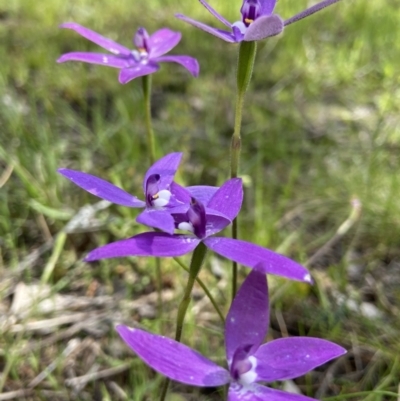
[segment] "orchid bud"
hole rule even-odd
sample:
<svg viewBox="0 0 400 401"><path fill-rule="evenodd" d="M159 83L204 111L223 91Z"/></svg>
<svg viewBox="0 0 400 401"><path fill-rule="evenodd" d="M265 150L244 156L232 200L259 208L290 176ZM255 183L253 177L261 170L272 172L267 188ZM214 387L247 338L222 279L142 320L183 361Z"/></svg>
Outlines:
<svg viewBox="0 0 400 401"><path fill-rule="evenodd" d="M261 15L261 5L259 0L245 0L241 8L242 20L245 25L248 26Z"/></svg>
<svg viewBox="0 0 400 401"><path fill-rule="evenodd" d="M137 30L137 31L134 38L134 43L137 48L140 52L144 52L148 53L149 51L149 36L145 28L141 27Z"/></svg>
<svg viewBox="0 0 400 401"><path fill-rule="evenodd" d="M206 235L206 215L204 205L200 202L193 198L192 198L190 207L187 213L188 218L193 227L194 234L199 238L204 238Z"/></svg>

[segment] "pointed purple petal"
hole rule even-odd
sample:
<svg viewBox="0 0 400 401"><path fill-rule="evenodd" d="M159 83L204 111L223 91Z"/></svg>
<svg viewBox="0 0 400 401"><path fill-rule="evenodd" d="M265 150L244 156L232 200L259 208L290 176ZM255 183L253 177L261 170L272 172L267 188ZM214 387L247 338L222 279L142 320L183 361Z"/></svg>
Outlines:
<svg viewBox="0 0 400 401"><path fill-rule="evenodd" d="M271 15L274 9L276 4L276 0L262 0L260 1L261 5L261 15Z"/></svg>
<svg viewBox="0 0 400 401"><path fill-rule="evenodd" d="M192 236L180 235L171 235L166 233L154 232L147 232L135 236L131 238L114 242L95 249L88 254L84 261L92 261L109 258L133 256L147 256L168 257L181 256L192 251L198 244L200 240Z"/></svg>
<svg viewBox="0 0 400 401"><path fill-rule="evenodd" d="M135 220L139 223L163 231L172 235L175 230L175 226L173 218L168 211L149 209L144 210Z"/></svg>
<svg viewBox="0 0 400 401"><path fill-rule="evenodd" d="M175 14L175 17L188 23L200 29L221 39L227 42L234 43L236 42L231 32L225 31L219 29L213 28L207 25L192 19L181 14Z"/></svg>
<svg viewBox="0 0 400 401"><path fill-rule="evenodd" d="M137 64L137 65L126 68L121 69L119 76L119 81L121 84L125 84L132 80L136 78L154 73L158 71L159 67L157 64L153 63L149 64Z"/></svg>
<svg viewBox="0 0 400 401"><path fill-rule="evenodd" d="M131 50L117 43L112 40L101 35L95 32L76 23L63 23L60 27L74 30L76 32L80 35L84 37L94 43L116 55L131 56Z"/></svg>
<svg viewBox="0 0 400 401"><path fill-rule="evenodd" d="M206 205L214 195L219 188L220 187L212 186L204 186L201 185L197 186L190 186L185 188L190 194L193 197L202 203Z"/></svg>
<svg viewBox="0 0 400 401"><path fill-rule="evenodd" d="M226 216L225 216L219 212L208 208L206 208L206 237L208 237L219 232L229 225L232 221Z"/></svg>
<svg viewBox="0 0 400 401"><path fill-rule="evenodd" d="M202 5L216 18L223 24L227 26L229 28L231 28L231 24L222 16L217 12L204 0L199 0Z"/></svg>
<svg viewBox="0 0 400 401"><path fill-rule="evenodd" d="M270 16L263 16L256 19L247 29L244 35L244 41L257 41L262 39L280 34L284 28L284 24L282 19L278 15L274 14Z"/></svg>
<svg viewBox="0 0 400 401"><path fill-rule="evenodd" d="M254 383L245 386L245 387L237 383L232 383L229 388L228 401L319 401L315 399L302 395L294 394L274 389Z"/></svg>
<svg viewBox="0 0 400 401"><path fill-rule="evenodd" d="M167 53L176 46L179 42L181 38L181 33L173 31L167 28L162 28L151 35L149 39L149 57L152 59L158 57Z"/></svg>
<svg viewBox="0 0 400 401"><path fill-rule="evenodd" d="M174 182L172 182L170 186L170 191L173 196L174 203L170 202L172 207L176 205L185 204L189 205L191 201L191 193L185 188L178 184Z"/></svg>
<svg viewBox="0 0 400 401"><path fill-rule="evenodd" d="M93 195L119 205L136 208L140 208L145 206L145 202L141 201L134 196L126 192L120 188L98 177L78 171L62 168L56 170L75 184Z"/></svg>
<svg viewBox="0 0 400 401"><path fill-rule="evenodd" d="M339 1L340 0L325 0L303 11L284 21L284 25L286 26L291 24L297 21L309 16L322 9Z"/></svg>
<svg viewBox="0 0 400 401"><path fill-rule="evenodd" d="M227 181L218 189L214 195L210 200L207 205L208 208L218 211L232 220L236 217L240 210L242 203L243 199L243 195L242 180L239 178L234 178Z"/></svg>
<svg viewBox="0 0 400 401"><path fill-rule="evenodd" d="M125 59L120 57L111 55L98 53L80 52L70 52L72 53L67 53L63 55L59 58L57 60L58 63L61 63L69 61L77 61L106 66L117 68L124 68L129 66L129 62Z"/></svg>
<svg viewBox="0 0 400 401"><path fill-rule="evenodd" d="M229 382L229 372L194 350L183 344L168 338L146 332L142 330L120 325L115 328L119 334L129 347L148 365L158 372L173 380L186 384L195 386L208 387L220 386Z"/></svg>
<svg viewBox="0 0 400 401"><path fill-rule="evenodd" d="M286 380L298 377L327 362L346 353L345 349L329 341L321 339L309 337L292 337L290 338L283 338L268 342L260 347L254 356L257 360L257 365L255 369L257 376L256 381L265 381L269 382L279 380Z"/></svg>
<svg viewBox="0 0 400 401"><path fill-rule="evenodd" d="M253 270L246 278L236 295L233 301L227 316L225 326L225 336L226 350L228 362L231 361L236 350L240 347L248 345L258 348L263 341L267 333L269 321L269 314L268 291L266 275Z"/></svg>
<svg viewBox="0 0 400 401"><path fill-rule="evenodd" d="M272 274L299 281L312 282L310 274L304 267L284 256L257 245L243 241L220 237L212 237L204 240L205 245L221 255L236 262L251 268L255 268L262 273Z"/></svg>
<svg viewBox="0 0 400 401"><path fill-rule="evenodd" d="M170 186L174 178L174 176L179 166L182 157L182 153L177 152L168 154L157 161L149 168L145 175L143 183L143 192L146 193L146 184L149 177L156 174L160 175L159 190L170 189Z"/></svg>
<svg viewBox="0 0 400 401"><path fill-rule="evenodd" d="M189 71L192 76L197 77L199 74L199 70L200 68L198 62L195 58L189 56L179 55L173 55L169 56L163 56L151 59L155 62L172 62L177 63L181 65Z"/></svg>

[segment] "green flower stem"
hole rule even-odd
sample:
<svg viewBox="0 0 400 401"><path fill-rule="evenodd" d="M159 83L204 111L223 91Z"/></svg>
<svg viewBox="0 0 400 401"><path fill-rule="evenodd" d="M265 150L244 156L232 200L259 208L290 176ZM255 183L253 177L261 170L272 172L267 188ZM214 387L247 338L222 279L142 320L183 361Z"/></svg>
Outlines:
<svg viewBox="0 0 400 401"><path fill-rule="evenodd" d="M238 91L236 96L235 119L234 132L232 136L231 143L231 178L236 178L238 175L241 147L241 130L242 114L244 98L245 93L242 93Z"/></svg>
<svg viewBox="0 0 400 401"><path fill-rule="evenodd" d="M147 75L142 77L142 81L143 93L145 105L145 113L146 133L147 139L148 153L150 161L150 164L152 164L156 161L155 148L155 141L154 134L152 126L151 109L151 83L152 75Z"/></svg>
<svg viewBox="0 0 400 401"><path fill-rule="evenodd" d="M178 309L177 324L175 336L175 341L180 341L182 332L184 319L190 302L191 293L197 276L204 261L207 252L207 248L201 241L192 254L192 258L189 270L189 275L188 280L182 301L181 302Z"/></svg>
<svg viewBox="0 0 400 401"><path fill-rule="evenodd" d="M198 274L205 258L207 251L207 247L201 242L195 249L193 253L191 262L189 270L189 276L184 295L179 305L178 309L176 330L175 335L175 340L180 342L183 328L183 324L190 301L191 293ZM170 381L169 379L166 379L161 394L160 401L164 401L167 393Z"/></svg>
<svg viewBox="0 0 400 401"><path fill-rule="evenodd" d="M233 261L232 262L232 302L235 297L237 290L237 284L238 270L238 266L237 262ZM237 239L238 237L237 222L237 218L235 218L232 222L232 228L231 230L233 239Z"/></svg>
<svg viewBox="0 0 400 401"><path fill-rule="evenodd" d="M197 282L203 290L213 306L215 310L219 316L223 324L225 323L225 319L216 301L209 290L208 289L203 281L198 277L195 278ZM182 267L185 271L189 273L190 270L179 258L175 257L173 259L178 263L180 267Z"/></svg>
<svg viewBox="0 0 400 401"><path fill-rule="evenodd" d="M151 91L152 75L147 75L142 77L142 83L143 93L145 108L145 119L146 129L147 145L148 149L147 150L151 166L156 160L155 147L155 141L154 132L152 127L151 106ZM161 262L159 258L156 258L156 278L157 302L158 316L161 317L162 315L162 279Z"/></svg>
<svg viewBox="0 0 400 401"><path fill-rule="evenodd" d="M241 136L242 114L245 95L251 79L253 70L256 53L256 41L251 42L241 41L239 49L237 71L237 88L235 112L235 118L234 131L231 142L231 178L235 178L238 176L241 150ZM238 267L236 262L232 262L232 299L235 297L237 289L237 275ZM237 240L238 234L237 218L232 223L232 238Z"/></svg>

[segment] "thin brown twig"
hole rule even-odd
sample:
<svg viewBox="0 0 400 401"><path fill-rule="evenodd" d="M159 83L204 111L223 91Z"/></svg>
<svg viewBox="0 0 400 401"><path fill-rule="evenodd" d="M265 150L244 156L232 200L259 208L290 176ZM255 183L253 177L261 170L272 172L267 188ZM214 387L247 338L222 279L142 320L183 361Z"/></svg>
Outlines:
<svg viewBox="0 0 400 401"><path fill-rule="evenodd" d="M65 324L69 324L77 322L87 321L89 314L81 312L69 315L65 315L59 316L54 318L20 324L16 324L12 326L9 330L9 332L14 333L32 331L40 331L46 329L46 330L58 327Z"/></svg>
<svg viewBox="0 0 400 401"><path fill-rule="evenodd" d="M128 400L128 396L126 393L116 382L112 381L107 381L106 384L107 388L113 392L118 399L124 400Z"/></svg>
<svg viewBox="0 0 400 401"><path fill-rule="evenodd" d="M0 177L0 188L2 188L6 183L11 176L12 173L14 168L14 163L12 163L8 165Z"/></svg>
<svg viewBox="0 0 400 401"><path fill-rule="evenodd" d="M112 368L106 369L96 372L91 373L81 376L65 380L65 385L72 387L79 386L83 384L87 384L88 382L97 380L102 379L116 375L123 372L127 370L131 367L131 363L129 362Z"/></svg>
<svg viewBox="0 0 400 401"><path fill-rule="evenodd" d="M20 355L24 355L42 348L50 346L59 341L64 340L70 338L81 330L95 323L109 315L109 314L105 312L91 319L78 322L67 329L59 331L50 337L40 340L21 349L18 353Z"/></svg>
<svg viewBox="0 0 400 401"><path fill-rule="evenodd" d="M283 316L281 311L277 309L275 309L275 314L280 330L282 337L288 337L288 330Z"/></svg>
<svg viewBox="0 0 400 401"><path fill-rule="evenodd" d="M0 395L0 401L11 400L17 400L23 398L21 397L26 397L32 394L33 393L33 389L19 389L21 390L12 391L1 394Z"/></svg>
<svg viewBox="0 0 400 401"><path fill-rule="evenodd" d="M57 366L60 362L60 360L66 358L78 348L81 342L77 339L73 339L71 340L70 340L67 346L64 350L60 356L59 356L28 384L28 388L34 389L33 388L35 387L41 382L52 372L57 368Z"/></svg>
<svg viewBox="0 0 400 401"><path fill-rule="evenodd" d="M74 388L73 389L72 391L75 397L79 395L85 387L87 383L87 382L82 381L77 383L76 383L73 385L70 386ZM98 372L100 367L99 364L95 363L93 363L88 370L87 369L86 375L89 375L94 374ZM75 377L71 377L66 380L73 380L77 378L76 375Z"/></svg>

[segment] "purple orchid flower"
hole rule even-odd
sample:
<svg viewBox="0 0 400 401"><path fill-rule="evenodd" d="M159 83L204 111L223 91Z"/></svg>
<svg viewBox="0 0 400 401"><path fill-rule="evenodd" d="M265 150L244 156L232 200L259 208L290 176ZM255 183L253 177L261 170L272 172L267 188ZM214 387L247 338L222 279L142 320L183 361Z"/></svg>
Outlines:
<svg viewBox="0 0 400 401"><path fill-rule="evenodd" d="M62 55L57 61L59 63L70 61L79 61L94 64L98 64L120 69L119 82L124 84L138 77L148 75L158 71L160 62L174 62L183 66L196 78L199 73L199 66L196 59L188 56L182 55L164 56L178 44L181 38L181 33L164 28L157 31L150 36L143 27L138 29L133 41L136 47L134 51L118 43L76 23L66 23L59 26L62 28L72 29L82 36L109 51L114 55L100 53L78 52L73 52Z"/></svg>
<svg viewBox="0 0 400 401"><path fill-rule="evenodd" d="M267 281L265 276L254 269L246 279L237 294L228 313L225 326L225 341L228 369L224 369L187 346L170 339L138 329L120 325L116 329L124 341L142 360L155 370L173 380L186 384L203 387L221 386L229 383L228 401L310 401L315 399L301 395L288 393L261 385L256 382L269 382L292 379L305 374L311 370L345 353L346 349L326 340L308 337L300 337L282 338L262 344L267 332L269 321L269 309Z"/></svg>
<svg viewBox="0 0 400 401"><path fill-rule="evenodd" d="M173 233L175 229L175 221L168 210L185 211L188 209L192 193L197 195L201 191L203 199L208 200L216 191L217 187L198 186L190 187L186 190L173 181L176 172L182 157L182 153L172 153L165 156L152 165L146 173L143 182L143 189L145 201L141 200L118 187L102 179L83 172L62 168L57 171L80 187L92 194L100 198L119 205L135 208L146 208L136 219L139 223L147 225L161 230L166 232Z"/></svg>
<svg viewBox="0 0 400 401"><path fill-rule="evenodd" d="M191 231L192 235L182 234L172 234L157 232L145 232L128 239L117 241L98 248L90 252L84 260L93 261L107 258L135 256L174 257L183 255L192 251L202 242L207 247L220 255L250 268L255 268L263 273L273 274L300 281L312 282L309 272L302 266L286 257L257 245L245 241L221 237L212 237L231 223L240 210L243 198L242 182L240 178L235 178L229 180L214 193L209 200L205 199L205 205L199 200L193 199L187 211L171 211L177 229Z"/></svg>
<svg viewBox="0 0 400 401"><path fill-rule="evenodd" d="M229 22L217 12L204 0L199 0L202 5L216 18L229 29L228 31L214 28L185 16L181 14L174 15L180 19L219 38L232 43L244 41L257 41L268 37L277 35L282 32L285 26L304 18L340 0L325 0L307 9L284 21L279 15L273 13L277 0L244 0L240 11L242 15L241 21L237 21L232 24Z"/></svg>

